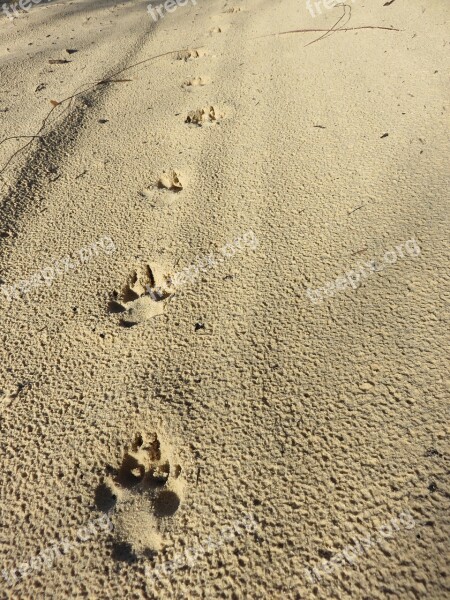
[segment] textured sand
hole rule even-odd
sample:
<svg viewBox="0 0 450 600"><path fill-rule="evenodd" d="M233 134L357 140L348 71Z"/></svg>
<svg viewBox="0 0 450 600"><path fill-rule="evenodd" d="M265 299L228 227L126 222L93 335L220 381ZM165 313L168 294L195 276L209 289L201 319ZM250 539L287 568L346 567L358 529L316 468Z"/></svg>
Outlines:
<svg viewBox="0 0 450 600"><path fill-rule="evenodd" d="M77 0L38 4L12 22L0 15L0 136L37 135L54 102L83 91L72 101L56 106L37 138L0 175L0 287L1 598L112 598L443 599L449 597L448 292L448 30L450 7L445 0L354 1L349 27L371 25L401 30L360 29L338 33L307 46L323 33L268 34L295 29L330 29L343 12L337 7L312 18L302 0L190 1L154 24L141 1ZM12 139L0 145L0 169L30 139ZM357 267L372 261L377 264L358 283ZM157 54L163 56L118 73Z"/></svg>

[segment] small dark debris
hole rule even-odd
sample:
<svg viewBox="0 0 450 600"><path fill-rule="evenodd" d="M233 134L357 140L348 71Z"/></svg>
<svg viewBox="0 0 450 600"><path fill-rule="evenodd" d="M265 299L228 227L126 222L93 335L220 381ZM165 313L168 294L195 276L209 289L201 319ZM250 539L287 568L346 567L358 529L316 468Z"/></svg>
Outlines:
<svg viewBox="0 0 450 600"><path fill-rule="evenodd" d="M350 215L354 212L362 208L363 208L364 205L361 205L357 207L356 208L349 212L348 211L348 215Z"/></svg>
<svg viewBox="0 0 450 600"><path fill-rule="evenodd" d="M33 384L29 381L24 381L26 382L20 383L18 384L18 388L19 392L26 388L31 388Z"/></svg>
<svg viewBox="0 0 450 600"><path fill-rule="evenodd" d="M42 83L38 85L35 91L36 92L38 92L46 88L47 84L46 83Z"/></svg>
<svg viewBox="0 0 450 600"><path fill-rule="evenodd" d="M436 483L432 482L428 487L428 488L430 492L435 492L437 489L437 487Z"/></svg>
<svg viewBox="0 0 450 600"><path fill-rule="evenodd" d="M71 62L73 62L66 59L51 59L47 62L49 62L49 64L66 64Z"/></svg>
<svg viewBox="0 0 450 600"><path fill-rule="evenodd" d="M104 124L110 121L107 119L99 119L99 121L98 122L102 124Z"/></svg>
<svg viewBox="0 0 450 600"><path fill-rule="evenodd" d="M440 453L434 448L428 448L425 453L426 458L427 457L440 456Z"/></svg>
<svg viewBox="0 0 450 600"><path fill-rule="evenodd" d="M321 125L314 125L313 127L317 128L326 129L326 127Z"/></svg>
<svg viewBox="0 0 450 600"><path fill-rule="evenodd" d="M66 49L66 52L69 54L73 54L79 51L76 49Z"/></svg>
<svg viewBox="0 0 450 600"><path fill-rule="evenodd" d="M388 137L390 135L388 133L384 133L381 137L381 139Z"/></svg>
<svg viewBox="0 0 450 600"><path fill-rule="evenodd" d="M389 6L396 0L389 0L382 5L384 6Z"/></svg>
<svg viewBox="0 0 450 600"><path fill-rule="evenodd" d="M319 549L318 552L319 556L324 559L329 560L332 558L333 554L331 551L324 549Z"/></svg>
<svg viewBox="0 0 450 600"><path fill-rule="evenodd" d="M199 322L197 322L194 327L195 327L195 331L197 331L201 329L205 329L205 325L203 323Z"/></svg>

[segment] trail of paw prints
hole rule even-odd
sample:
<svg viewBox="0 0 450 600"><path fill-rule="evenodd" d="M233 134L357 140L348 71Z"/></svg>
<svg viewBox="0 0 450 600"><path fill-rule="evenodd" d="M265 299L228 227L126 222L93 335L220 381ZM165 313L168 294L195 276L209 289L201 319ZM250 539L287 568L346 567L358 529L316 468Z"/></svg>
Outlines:
<svg viewBox="0 0 450 600"><path fill-rule="evenodd" d="M155 264L151 266L147 264L134 270L129 276L127 281L120 291L114 290L110 298L108 309L110 313L120 313L120 324L126 327L133 326L163 314L166 304L166 300L171 297L174 292L170 282L170 274L163 268Z"/></svg>
<svg viewBox="0 0 450 600"><path fill-rule="evenodd" d="M182 475L182 469L174 457L168 445L164 444L157 433L148 434L138 433L130 447L125 449L121 465L116 469L108 467L106 476L97 488L95 498L96 506L108 515L114 525L116 558L128 558L151 554L162 549L164 545L163 532L180 507L184 496L185 481Z"/></svg>

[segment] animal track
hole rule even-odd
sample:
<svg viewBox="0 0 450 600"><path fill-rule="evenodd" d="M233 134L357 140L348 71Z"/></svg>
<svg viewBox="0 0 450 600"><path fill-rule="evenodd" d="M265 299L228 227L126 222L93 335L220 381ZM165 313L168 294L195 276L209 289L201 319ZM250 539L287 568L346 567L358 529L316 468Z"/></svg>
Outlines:
<svg viewBox="0 0 450 600"><path fill-rule="evenodd" d="M169 170L168 172L164 172L161 176L158 181L158 187L163 188L177 192L182 191L183 187L178 175L174 170Z"/></svg>
<svg viewBox="0 0 450 600"><path fill-rule="evenodd" d="M161 267L145 265L143 268L139 268L133 271L129 277L127 282L123 287L120 292L114 291L109 303L109 313L122 313L121 322L122 325L130 327L139 323L146 321L163 313L165 306L165 301L172 295L174 291L170 283L170 275L165 272Z"/></svg>
<svg viewBox="0 0 450 600"><path fill-rule="evenodd" d="M97 508L108 513L113 522L119 546L128 545L134 555L157 551L164 545L161 532L167 519L173 516L178 510L183 499L185 483L181 475L183 469L174 459L168 447L164 446L156 432L149 435L138 433L130 447L125 449L121 464L118 469L108 468L108 474L97 488L95 497Z"/></svg>
<svg viewBox="0 0 450 600"><path fill-rule="evenodd" d="M241 12L241 8L239 7L232 7L224 11L225 14L232 14L236 13Z"/></svg>
<svg viewBox="0 0 450 600"><path fill-rule="evenodd" d="M191 49L187 49L177 53L177 57L176 55L177 60L182 60L186 61L199 58L206 55L206 52L202 50Z"/></svg>
<svg viewBox="0 0 450 600"><path fill-rule="evenodd" d="M203 86L207 85L208 81L206 78L202 77L197 77L185 81L182 86L184 89L189 90L194 87Z"/></svg>
<svg viewBox="0 0 450 600"><path fill-rule="evenodd" d="M190 112L185 120L185 123L198 126L202 126L209 123L210 124L216 122L217 124L219 119L223 118L223 114L220 114L214 106L210 106L209 108L203 109L199 109Z"/></svg>

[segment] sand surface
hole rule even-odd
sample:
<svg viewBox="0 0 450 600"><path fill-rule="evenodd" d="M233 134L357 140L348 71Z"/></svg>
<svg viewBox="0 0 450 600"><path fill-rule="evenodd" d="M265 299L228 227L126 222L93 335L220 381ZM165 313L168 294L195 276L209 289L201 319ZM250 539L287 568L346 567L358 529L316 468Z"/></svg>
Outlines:
<svg viewBox="0 0 450 600"><path fill-rule="evenodd" d="M67 0L38 3L12 21L0 15L0 140L19 135L0 144L0 416L1 471L0 598L179 599L449 599L448 288L448 66L450 6L445 0L354 0L346 27L382 26L338 32L313 43L324 31L269 35L296 29L330 30L347 8L336 7L312 16L303 0L191 0L154 22L142 1Z"/></svg>

